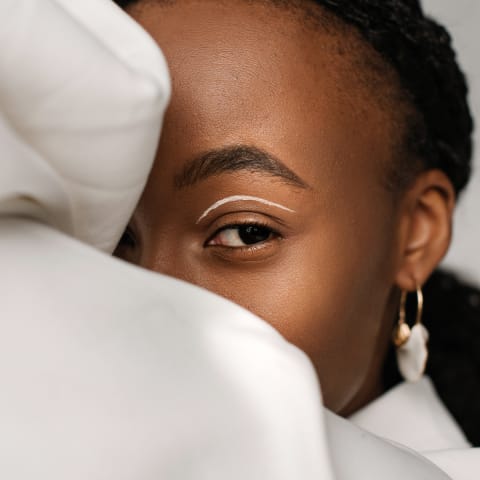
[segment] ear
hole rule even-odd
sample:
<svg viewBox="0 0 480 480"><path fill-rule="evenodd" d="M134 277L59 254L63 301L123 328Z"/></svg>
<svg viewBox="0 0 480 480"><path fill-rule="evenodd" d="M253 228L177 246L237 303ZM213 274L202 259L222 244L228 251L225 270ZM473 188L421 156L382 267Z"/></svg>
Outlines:
<svg viewBox="0 0 480 480"><path fill-rule="evenodd" d="M446 175L441 170L429 170L419 175L403 197L400 208L400 256L399 267L396 274L396 285L403 290L412 291L416 289L416 284L423 285L446 253L450 244L452 233L452 218L456 200L453 185Z"/></svg>

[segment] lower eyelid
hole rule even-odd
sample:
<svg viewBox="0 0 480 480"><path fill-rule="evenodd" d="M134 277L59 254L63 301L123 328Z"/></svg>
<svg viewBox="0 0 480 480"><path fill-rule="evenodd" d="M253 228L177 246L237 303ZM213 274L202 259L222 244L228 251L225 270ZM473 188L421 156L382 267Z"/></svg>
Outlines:
<svg viewBox="0 0 480 480"><path fill-rule="evenodd" d="M265 261L276 253L276 242L278 239L275 240L254 245L234 248L220 245L209 247L213 255L221 260L228 262L252 262L252 263Z"/></svg>
<svg viewBox="0 0 480 480"><path fill-rule="evenodd" d="M221 260L228 262L239 262L252 263L265 261L274 256L278 249L280 243L283 239L277 236L270 240L261 243L239 247L232 247L220 245L205 246L211 251L211 254Z"/></svg>

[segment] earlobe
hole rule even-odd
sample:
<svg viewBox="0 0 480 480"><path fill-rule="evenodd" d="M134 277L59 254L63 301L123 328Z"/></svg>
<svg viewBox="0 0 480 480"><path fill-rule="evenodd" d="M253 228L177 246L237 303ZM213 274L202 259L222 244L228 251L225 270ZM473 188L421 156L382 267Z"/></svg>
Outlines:
<svg viewBox="0 0 480 480"><path fill-rule="evenodd" d="M414 291L417 283L422 285L438 265L448 250L450 244L452 232L452 220L455 203L455 192L451 182L443 172L438 170L429 170L419 175L410 189L406 192L402 201L400 243L400 267L397 272L396 279L397 286L403 290Z"/></svg>

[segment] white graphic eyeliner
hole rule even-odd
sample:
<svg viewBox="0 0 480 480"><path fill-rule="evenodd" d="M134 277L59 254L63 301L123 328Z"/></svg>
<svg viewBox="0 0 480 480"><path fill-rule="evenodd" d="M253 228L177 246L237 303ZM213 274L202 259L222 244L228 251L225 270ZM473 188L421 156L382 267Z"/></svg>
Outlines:
<svg viewBox="0 0 480 480"><path fill-rule="evenodd" d="M242 196L238 195L236 196L231 196L220 200L216 202L205 211L199 218L196 223L198 224L203 219L214 210L225 204L234 202L243 201L255 201L266 205L275 207L291 213L295 213L295 211L279 204L258 197L248 196Z"/></svg>

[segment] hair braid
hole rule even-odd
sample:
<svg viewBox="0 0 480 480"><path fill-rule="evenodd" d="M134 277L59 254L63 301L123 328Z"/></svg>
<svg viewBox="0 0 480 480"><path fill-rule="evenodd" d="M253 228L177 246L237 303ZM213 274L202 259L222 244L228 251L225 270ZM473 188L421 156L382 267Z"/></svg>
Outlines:
<svg viewBox="0 0 480 480"><path fill-rule="evenodd" d="M409 95L421 119L420 125L411 125L407 136L409 144L407 148L420 158L425 168L438 168L444 171L451 180L457 192L461 191L467 183L471 172L472 138L473 123L467 99L468 90L465 78L456 60L456 55L452 47L450 35L443 27L424 15L419 0L316 0L315 3L329 10L338 18L356 28L364 38L397 72L401 84Z"/></svg>

